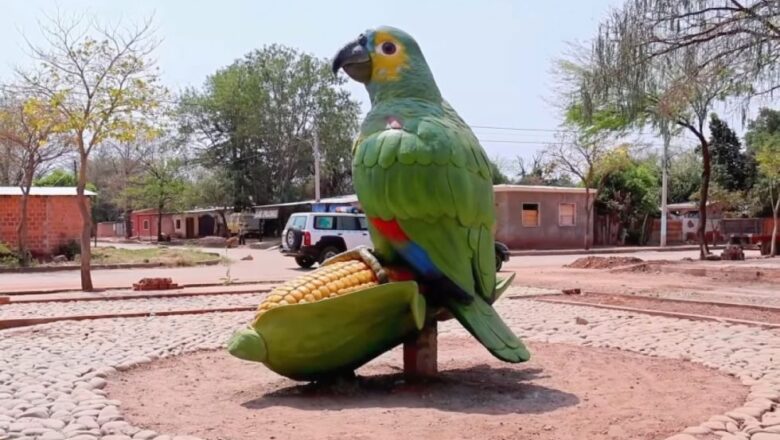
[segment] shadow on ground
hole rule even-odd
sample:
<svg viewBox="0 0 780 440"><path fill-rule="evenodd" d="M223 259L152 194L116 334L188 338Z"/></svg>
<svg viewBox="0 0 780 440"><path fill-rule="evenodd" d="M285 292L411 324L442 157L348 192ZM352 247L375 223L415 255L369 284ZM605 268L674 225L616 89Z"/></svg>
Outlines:
<svg viewBox="0 0 780 440"><path fill-rule="evenodd" d="M282 406L308 411L338 410L373 407L384 408L429 408L449 412L495 415L504 414L540 414L579 404L577 395L529 383L546 376L541 368L492 368L487 365L477 365L469 368L444 370L436 380L420 383L406 383L401 373L361 376L349 383L329 384L309 384L289 386L269 392L261 397L244 402L242 406L253 411Z"/></svg>

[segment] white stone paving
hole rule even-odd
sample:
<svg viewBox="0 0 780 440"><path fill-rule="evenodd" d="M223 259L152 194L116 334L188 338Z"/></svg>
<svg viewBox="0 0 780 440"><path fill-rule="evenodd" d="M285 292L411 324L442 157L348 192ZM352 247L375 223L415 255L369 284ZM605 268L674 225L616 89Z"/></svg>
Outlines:
<svg viewBox="0 0 780 440"><path fill-rule="evenodd" d="M244 312L55 323L0 332L0 439L83 440L193 440L182 433L161 434L130 425L122 418L120 402L109 400L103 391L105 376L114 371L162 357L200 350L222 347L234 330L251 320L252 312ZM780 331L714 322L682 320L586 307L520 300L502 299L499 304L500 312L521 336L533 341L562 342L589 346L614 347L655 356L691 360L736 376L752 389L744 406L706 420L672 438L679 440L707 439L780 440ZM453 320L440 325L440 333L463 333L462 328Z"/></svg>
<svg viewBox="0 0 780 440"><path fill-rule="evenodd" d="M174 310L190 310L233 307L257 306L266 293L243 294L199 295L192 296L161 298L144 298L120 300L102 300L35 303L14 303L0 306L0 319L67 316L90 315L139 312L158 312Z"/></svg>

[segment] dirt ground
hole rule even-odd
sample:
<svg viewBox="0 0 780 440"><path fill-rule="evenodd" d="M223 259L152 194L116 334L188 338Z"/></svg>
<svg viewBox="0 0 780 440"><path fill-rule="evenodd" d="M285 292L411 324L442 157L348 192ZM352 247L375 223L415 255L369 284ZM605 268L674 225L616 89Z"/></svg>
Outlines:
<svg viewBox="0 0 780 440"><path fill-rule="evenodd" d="M198 353L160 361L110 378L107 390L110 397L121 401L124 414L133 424L161 432L195 435L209 440L222 439L240 440L317 438L338 440L420 438L435 440L464 439L659 439L740 405L748 392L736 379L691 363L649 357L608 349L585 348L559 344L532 344L533 360L523 365L506 365L489 357L479 345L458 337L441 337L439 347L441 379L429 384L406 385L400 376L401 353L398 349L360 369L361 386L347 390L302 385L276 375L259 364L241 361L222 351Z"/></svg>
<svg viewBox="0 0 780 440"><path fill-rule="evenodd" d="M510 260L503 270L516 272L515 284L556 289L580 289L585 292L617 294L629 294L676 299L709 301L780 307L780 295L777 286L780 281L780 259L752 259L744 261L697 261L686 258L676 258L675 253L668 252L660 258L642 258L642 262L629 263L630 256L573 258L568 264L543 264L545 257L536 257L537 264L528 264L529 260L516 261Z"/></svg>
<svg viewBox="0 0 780 440"><path fill-rule="evenodd" d="M554 301L558 300L571 301L587 304L595 304L651 310L718 317L734 319L780 324L780 309L773 309L715 304L708 304L686 301L664 300L653 298L624 295L596 294L589 293L582 295L554 295L547 297L541 297L535 298L543 301L547 299Z"/></svg>

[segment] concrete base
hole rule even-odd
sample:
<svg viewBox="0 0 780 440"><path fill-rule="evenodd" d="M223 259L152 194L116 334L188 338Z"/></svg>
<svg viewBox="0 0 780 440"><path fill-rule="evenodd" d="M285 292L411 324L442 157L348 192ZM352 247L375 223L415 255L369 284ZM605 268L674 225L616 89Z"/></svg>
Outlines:
<svg viewBox="0 0 780 440"><path fill-rule="evenodd" d="M436 377L438 372L437 361L437 320L430 320L420 333L413 339L404 343L404 374L407 379L416 380Z"/></svg>

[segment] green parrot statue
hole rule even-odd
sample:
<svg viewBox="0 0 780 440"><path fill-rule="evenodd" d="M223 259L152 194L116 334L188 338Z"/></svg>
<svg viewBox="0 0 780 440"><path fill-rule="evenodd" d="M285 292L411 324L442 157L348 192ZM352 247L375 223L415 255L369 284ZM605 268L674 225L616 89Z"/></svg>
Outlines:
<svg viewBox="0 0 780 440"><path fill-rule="evenodd" d="M353 149L353 182L360 203L367 216L374 251L383 264L405 266L423 287L429 302L444 307L497 358L512 363L527 361L530 357L526 348L503 321L491 305L498 298L493 230L495 218L491 170L485 153L472 131L442 96L418 44L408 33L392 27L381 27L366 32L340 50L332 62L334 75L342 68L350 77L366 86L372 106L363 123Z"/></svg>

